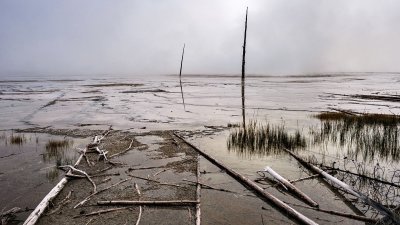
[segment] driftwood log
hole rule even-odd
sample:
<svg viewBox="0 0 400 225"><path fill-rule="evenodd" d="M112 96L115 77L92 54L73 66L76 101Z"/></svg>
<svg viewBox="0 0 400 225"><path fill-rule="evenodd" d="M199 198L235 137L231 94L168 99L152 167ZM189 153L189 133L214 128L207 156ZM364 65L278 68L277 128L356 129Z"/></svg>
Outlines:
<svg viewBox="0 0 400 225"><path fill-rule="evenodd" d="M201 210L200 206L201 206L200 200L201 196L201 192L200 175L200 155L198 155L197 160L197 176L196 193L197 198L196 211L196 225L200 225L201 223Z"/></svg>
<svg viewBox="0 0 400 225"><path fill-rule="evenodd" d="M302 200L306 203L313 207L318 207L319 205L318 203L313 200L303 192L284 178L277 173L271 168L267 166L267 167L264 168L264 171L269 173L270 174L276 179L284 185L288 190L292 192L296 195Z"/></svg>
<svg viewBox="0 0 400 225"><path fill-rule="evenodd" d="M267 192L262 188L256 184L256 183L224 165L212 157L195 146L188 142L178 134L174 133L174 135L180 139L198 152L204 157L215 165L224 170L231 176L241 183L248 187L264 199L271 203L278 208L287 215L294 219L302 224L316 225L317 223L308 218L291 207L271 194Z"/></svg>
<svg viewBox="0 0 400 225"><path fill-rule="evenodd" d="M109 201L98 201L97 204L100 205L154 205L173 206L182 206L193 205L197 204L197 201L187 200L176 200L156 201L140 201L120 200L111 200Z"/></svg>
<svg viewBox="0 0 400 225"><path fill-rule="evenodd" d="M314 172L320 174L326 179L338 186L344 190L348 193L358 198L364 202L377 210L377 211L391 219L395 224L399 224L400 225L400 217L385 207L381 204L371 199L365 195L359 192L352 189L352 187L336 178L319 168L309 163L302 159L302 158L291 151L287 149L283 149L301 163L308 168Z"/></svg>

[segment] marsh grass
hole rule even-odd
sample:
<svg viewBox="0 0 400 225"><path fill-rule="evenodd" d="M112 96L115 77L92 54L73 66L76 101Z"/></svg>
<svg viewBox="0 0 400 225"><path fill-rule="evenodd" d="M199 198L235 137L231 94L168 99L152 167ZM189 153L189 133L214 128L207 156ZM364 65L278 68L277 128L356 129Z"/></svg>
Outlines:
<svg viewBox="0 0 400 225"><path fill-rule="evenodd" d="M330 112L316 115L315 117L321 120L320 131L311 131L312 135L314 138L314 145L329 142L336 144L343 148L347 149L348 156L354 158L361 157L365 161L372 161L376 159L396 162L400 160L400 146L399 129L400 117L395 115L373 114L351 115L343 113Z"/></svg>
<svg viewBox="0 0 400 225"><path fill-rule="evenodd" d="M68 157L67 153L66 155L66 150L68 150L68 148L72 146L73 142L72 140L64 139L62 140L50 140L46 143L45 150L44 155L43 153L43 158L45 162L50 162L48 161L55 160L58 166L59 163L61 165Z"/></svg>
<svg viewBox="0 0 400 225"><path fill-rule="evenodd" d="M24 135L16 134L12 133L10 137L9 138L9 142L14 145L23 145L26 141L26 139Z"/></svg>
<svg viewBox="0 0 400 225"><path fill-rule="evenodd" d="M297 129L293 134L287 131L284 125L272 125L267 121L263 123L256 120L250 120L244 127L242 123L239 127L232 129L229 135L227 143L228 150L235 151L240 154L245 154L254 155L252 154L263 155L278 154L282 152L282 148L293 149L300 149L306 147L306 139Z"/></svg>
<svg viewBox="0 0 400 225"><path fill-rule="evenodd" d="M313 116L317 118L322 121L343 121L349 124L357 124L358 126L367 125L372 125L395 126L399 124L400 124L400 116L396 115L382 114L361 114L357 115L343 112L323 112Z"/></svg>

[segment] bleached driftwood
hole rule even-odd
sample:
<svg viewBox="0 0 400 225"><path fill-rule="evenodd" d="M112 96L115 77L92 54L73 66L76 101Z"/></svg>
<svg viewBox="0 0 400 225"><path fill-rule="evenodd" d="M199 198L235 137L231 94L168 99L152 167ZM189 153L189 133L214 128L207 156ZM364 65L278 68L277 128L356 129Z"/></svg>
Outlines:
<svg viewBox="0 0 400 225"><path fill-rule="evenodd" d="M302 159L302 158L291 151L287 149L283 149L301 163L314 172L319 174L337 186L341 188L347 192L348 193L358 198L364 202L377 210L377 211L391 219L395 224L400 224L400 217L385 207L381 204L371 199L365 195L359 192L352 189L352 187L336 178L317 167L309 163Z"/></svg>
<svg viewBox="0 0 400 225"><path fill-rule="evenodd" d="M134 140L135 139L132 139L130 145L124 150L120 152L114 154L108 157L111 158L112 158L120 155L125 153L130 150L133 144Z"/></svg>
<svg viewBox="0 0 400 225"><path fill-rule="evenodd" d="M201 210L200 206L201 206L200 200L201 196L201 192L200 175L200 155L198 155L197 160L197 181L196 194L197 198L196 211L196 225L200 225L201 223Z"/></svg>
<svg viewBox="0 0 400 225"><path fill-rule="evenodd" d="M85 214L77 215L79 216L74 216L74 218L91 216L103 214L105 213L117 211L129 209L129 207L120 207L118 208L114 208L102 210L97 211Z"/></svg>
<svg viewBox="0 0 400 225"><path fill-rule="evenodd" d="M376 224L378 221L378 219L370 218L363 216L346 213L336 211L332 210L328 210L319 208L309 207L307 206L290 203L291 204L296 206L314 210L322 212L329 214L338 216L355 220L366 222L373 224Z"/></svg>
<svg viewBox="0 0 400 225"><path fill-rule="evenodd" d="M97 188L96 184L94 182L86 172L82 170L77 169L74 167L70 165L66 165L64 166L59 166L59 168L69 168L73 171L75 171L82 174L86 176L86 178L90 181L93 186L93 192L96 192Z"/></svg>
<svg viewBox="0 0 400 225"><path fill-rule="evenodd" d="M68 179L67 178L63 178L51 191L47 194L35 209L25 221L23 225L34 225L42 214L45 211L49 204L49 202L53 200L63 188L68 181Z"/></svg>
<svg viewBox="0 0 400 225"><path fill-rule="evenodd" d="M197 204L197 201L187 200L175 200L155 201L141 201L121 200L111 200L109 201L98 201L97 204L100 205L154 205L173 206L180 206L193 205Z"/></svg>
<svg viewBox="0 0 400 225"><path fill-rule="evenodd" d="M291 217L297 221L303 224L316 225L317 223L308 218L291 207L271 194L269 193L259 186L256 183L224 165L209 155L190 143L180 136L174 132L175 137L176 136L198 152L208 160L220 168L226 171L230 175L241 183L248 187L264 199L271 203Z"/></svg>
<svg viewBox="0 0 400 225"><path fill-rule="evenodd" d="M284 185L288 190L293 192L293 193L299 197L304 201L311 206L316 207L318 207L318 203L313 200L303 192L287 180L281 176L271 168L267 166L267 167L264 168L264 171L269 173L270 174L276 179Z"/></svg>
<svg viewBox="0 0 400 225"><path fill-rule="evenodd" d="M139 206L139 213L137 221L136 220L136 225L139 225L141 219L142 211L142 206ZM138 185L137 184L136 182L134 185L134 186L139 196L139 200L141 196L141 193Z"/></svg>

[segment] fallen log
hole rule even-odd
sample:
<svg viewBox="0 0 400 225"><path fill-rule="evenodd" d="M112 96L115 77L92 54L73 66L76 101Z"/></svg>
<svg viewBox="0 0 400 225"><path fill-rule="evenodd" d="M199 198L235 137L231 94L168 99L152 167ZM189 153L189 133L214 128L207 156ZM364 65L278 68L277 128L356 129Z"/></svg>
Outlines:
<svg viewBox="0 0 400 225"><path fill-rule="evenodd" d="M358 198L364 202L377 210L377 211L391 219L395 224L399 224L400 225L400 220L399 216L394 213L379 203L371 199L365 195L359 192L352 189L352 187L336 178L332 176L326 172L302 159L302 158L291 151L285 148L283 149L301 163L308 168L314 172L320 174L326 179L337 185L348 193Z"/></svg>
<svg viewBox="0 0 400 225"><path fill-rule="evenodd" d="M372 177L361 174L359 174L352 172L348 170L344 170L339 168L329 167L331 166L322 165L322 167L328 169L328 170L337 171L350 174L363 178L370 180L371 180L388 185L400 188L400 185L398 184L387 181Z"/></svg>
<svg viewBox="0 0 400 225"><path fill-rule="evenodd" d="M309 207L307 206L290 203L287 203L296 206L314 210L322 212L329 214L351 219L361 221L370 223L375 224L378 222L378 219L370 218L363 216L356 215L352 214L335 211L331 210L327 210L319 208Z"/></svg>
<svg viewBox="0 0 400 225"><path fill-rule="evenodd" d="M201 196L201 192L200 175L200 157L198 154L197 161L197 180L196 195L197 197L196 202L197 200L196 209L196 225L200 225L201 223L201 210L200 206L201 206L200 200Z"/></svg>
<svg viewBox="0 0 400 225"><path fill-rule="evenodd" d="M320 206L319 205L318 203L313 200L303 192L284 178L277 173L271 168L267 166L268 167L264 168L264 171L269 173L270 174L276 179L284 185L288 190L292 192L305 202L311 206L316 207Z"/></svg>
<svg viewBox="0 0 400 225"><path fill-rule="evenodd" d="M51 201L54 199L63 188L68 181L68 178L64 178L47 194L35 209L26 220L23 225L34 225L46 209Z"/></svg>
<svg viewBox="0 0 400 225"><path fill-rule="evenodd" d="M264 199L271 203L276 207L280 209L281 211L287 213L284 215L287 215L299 222L303 224L316 225L317 223L306 217L285 203L263 189L251 180L247 178L233 170L225 166L221 163L212 157L195 146L188 142L178 134L174 133L174 135L201 154L204 157L215 165L224 170L231 176L241 183L248 187Z"/></svg>
<svg viewBox="0 0 400 225"><path fill-rule="evenodd" d="M141 201L121 200L110 200L108 201L98 201L97 204L100 205L153 205L172 206L182 206L193 205L197 204L197 201L187 200L176 200L156 201Z"/></svg>

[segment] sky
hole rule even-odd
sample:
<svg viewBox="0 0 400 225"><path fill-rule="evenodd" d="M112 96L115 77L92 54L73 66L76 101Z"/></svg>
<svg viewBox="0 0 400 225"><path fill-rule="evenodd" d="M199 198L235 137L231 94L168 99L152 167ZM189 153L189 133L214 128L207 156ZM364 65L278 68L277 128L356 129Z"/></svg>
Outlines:
<svg viewBox="0 0 400 225"><path fill-rule="evenodd" d="M125 75L178 74L182 47L186 43L183 67L183 74L240 74L245 14L246 7L249 6L246 69L247 74L271 75L343 72L400 72L400 1L396 0L241 0L141 0L0 0L0 77L10 77L16 75L44 75L59 76L84 74L91 75L104 74Z"/></svg>

